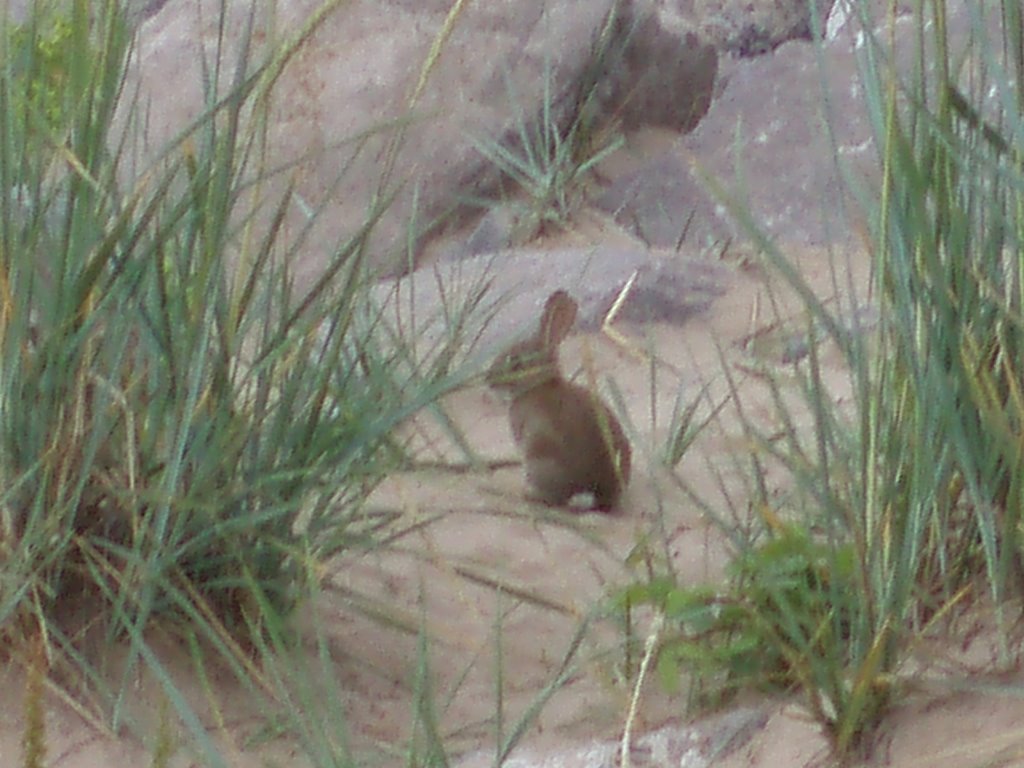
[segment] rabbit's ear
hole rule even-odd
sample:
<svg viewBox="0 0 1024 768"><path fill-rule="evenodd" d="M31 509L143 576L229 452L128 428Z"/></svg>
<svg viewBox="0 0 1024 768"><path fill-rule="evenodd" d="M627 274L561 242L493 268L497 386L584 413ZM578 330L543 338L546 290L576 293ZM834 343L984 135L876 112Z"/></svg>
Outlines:
<svg viewBox="0 0 1024 768"><path fill-rule="evenodd" d="M539 335L546 348L555 349L568 334L574 324L577 312L577 303L563 290L558 290L551 294L546 302L544 312L540 324Z"/></svg>

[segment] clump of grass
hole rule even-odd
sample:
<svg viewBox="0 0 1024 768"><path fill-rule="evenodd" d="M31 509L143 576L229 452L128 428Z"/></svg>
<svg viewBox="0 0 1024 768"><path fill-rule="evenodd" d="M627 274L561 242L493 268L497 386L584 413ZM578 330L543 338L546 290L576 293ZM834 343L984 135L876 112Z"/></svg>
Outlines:
<svg viewBox="0 0 1024 768"><path fill-rule="evenodd" d="M117 727L127 719L126 690L140 663L157 672L179 714L216 764L215 750L146 643L146 630L157 623L213 651L255 690L263 684L247 656L250 650L284 651L289 612L307 595L323 562L338 553L367 550L393 532L394 516L367 512L362 503L387 472L402 460L395 427L454 385L458 354L443 344L425 358L414 349L415 340L390 326L372 294L362 248L385 202L329 256L319 279L307 289L296 286L290 267L304 234L284 231L290 191L273 197L262 142L267 96L281 62L302 40L262 62L251 59L251 40L244 40L233 66L208 65L206 111L147 170L126 184L122 172L142 117L136 108L115 121L115 111L135 98L122 92L130 35L118 4L72 0L68 26L36 17L25 26L0 30L3 63L0 67L0 518L0 637L18 642L25 626L41 628L50 652L77 682L104 690L105 715ZM125 639L132 650L120 681L110 686L83 648L82 638ZM59 37L60 63L43 53Z"/></svg>
<svg viewBox="0 0 1024 768"><path fill-rule="evenodd" d="M511 205L520 206L517 234L538 233L565 226L584 201L587 183L599 164L625 143L611 118L600 114L601 83L597 77L584 77L577 92L559 93L554 69L548 60L545 67L540 107L536 114L527 111L511 82L507 87L509 103L517 110L514 129L503 137L476 140L476 148L498 173L503 182L510 182L514 189L504 191L506 196L516 192L523 202L517 202L513 195ZM619 54L614 46L623 44L613 36L615 16L612 12L596 44L591 68L595 73L603 71L604 61Z"/></svg>
<svg viewBox="0 0 1024 768"><path fill-rule="evenodd" d="M902 690L901 669L915 638L947 627L946 619L980 601L993 602L1006 630L1010 598L1019 595L1023 499L1021 426L1024 420L1020 362L1024 349L1021 197L1023 176L1018 148L1024 95L1020 15L1015 3L993 8L970 4L970 36L953 47L948 35L946 2L934 0L915 7L919 68L900 70L886 41L867 34L862 79L879 149L881 187L866 196L881 326L873 344L835 315L739 206L733 206L774 266L802 300L809 320L846 360L853 402L841 408L833 398L814 344L793 378L766 377L776 422L767 430L746 416L739 387L730 385L750 449L752 513L745 529L729 533L737 551L727 587L686 590L658 571L649 572L622 600L655 604L670 622L660 665L671 680L684 668L727 695L739 684L799 689L841 759L871 751L877 726ZM772 493L770 467L786 471L789 489L782 497ZM989 40L991 13L1000 13L1001 40ZM1003 633L1006 660L1013 658Z"/></svg>
<svg viewBox="0 0 1024 768"><path fill-rule="evenodd" d="M597 148L587 146L580 137L589 131L578 116L567 129L560 124L553 111L551 77L545 79L543 106L539 120L530 121L520 115L517 122L517 130L514 142L481 141L477 143L478 150L503 176L511 181L524 199L521 228L540 232L565 225L582 203L587 180L598 164L622 145L621 138L613 138Z"/></svg>

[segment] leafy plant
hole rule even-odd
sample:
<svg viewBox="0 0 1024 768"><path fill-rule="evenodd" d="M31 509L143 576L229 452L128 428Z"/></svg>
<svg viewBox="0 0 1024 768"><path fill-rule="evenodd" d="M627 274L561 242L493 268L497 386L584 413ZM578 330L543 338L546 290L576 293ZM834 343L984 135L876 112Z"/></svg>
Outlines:
<svg viewBox="0 0 1024 768"><path fill-rule="evenodd" d="M705 704L722 702L741 690L799 691L806 697L811 710L836 737L846 724L841 720L848 712L847 700L858 693L848 671L851 660L847 647L852 625L862 610L855 587L854 555L851 547L834 548L815 540L799 526L785 524L760 543L740 552L730 565L728 583L722 587L684 587L662 576L632 584L615 599L620 609L632 611L641 606L652 606L663 616L668 629L663 632L657 658L657 672L666 689L677 690L681 676L692 674Z"/></svg>

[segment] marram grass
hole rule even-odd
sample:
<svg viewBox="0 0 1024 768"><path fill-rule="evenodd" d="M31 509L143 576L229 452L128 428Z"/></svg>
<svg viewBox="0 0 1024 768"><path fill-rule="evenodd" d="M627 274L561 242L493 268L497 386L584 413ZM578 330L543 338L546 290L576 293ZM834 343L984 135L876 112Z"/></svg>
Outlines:
<svg viewBox="0 0 1024 768"><path fill-rule="evenodd" d="M301 234L286 230L285 215L294 201L288 188L274 198L257 146L280 56L257 62L245 44L233 62L206 62L206 111L145 170L129 178L144 111L135 94L123 91L132 36L116 4L74 0L66 10L40 10L23 25L0 29L0 202L0 635L13 648L42 637L46 655L92 692L93 715L115 728L136 727L129 704L132 679L142 668L162 682L172 710L208 764L222 764L216 747L146 640L153 627L191 642L198 670L208 657L234 671L243 685L280 706L297 679L266 680L248 658L252 652L289 653L288 616L310 594L325 561L342 552L371 550L392 535L392 519L368 511L362 504L386 473L405 460L395 427L458 383L457 353L441 345L423 356L393 327L372 295L362 247L386 200L330 254L321 278L308 289L297 288L288 264ZM104 659L90 651L119 643L129 648L125 672L113 681L102 671ZM26 756L40 755L34 725L26 730ZM321 764L348 759L344 744ZM155 761L167 761L166 745L156 747Z"/></svg>
<svg viewBox="0 0 1024 768"><path fill-rule="evenodd" d="M1024 290L1021 157L1024 31L1018 3L964 3L967 36L952 37L945 0L917 2L897 45L917 47L910 66L898 67L888 28L868 16L869 3L854 4L866 32L861 50L861 82L879 156L879 186L857 189L870 230L867 246L875 268L870 294L850 297L849 313L870 297L882 318L874 338L851 327L814 293L791 261L759 232L757 222L710 179L802 302L808 316L846 360L853 401L842 407L831 397L815 344L793 375L766 381L775 405L775 427L768 433L745 416L744 395L726 364L735 408L745 426L751 480L750 527L732 542L738 547L730 585L720 588L683 588L668 574L648 573L619 597L624 606L653 603L675 630L664 635L660 667L667 680L691 672L702 698L714 700L751 685L799 692L841 759L872 752L884 716L914 683L903 676L917 639L956 631L954 619L965 611L994 611L1006 663L1015 658L1008 633L1020 595L1024 399L1021 388ZM788 477L788 493L773 496L771 478L782 467ZM837 286L846 284L836 258Z"/></svg>

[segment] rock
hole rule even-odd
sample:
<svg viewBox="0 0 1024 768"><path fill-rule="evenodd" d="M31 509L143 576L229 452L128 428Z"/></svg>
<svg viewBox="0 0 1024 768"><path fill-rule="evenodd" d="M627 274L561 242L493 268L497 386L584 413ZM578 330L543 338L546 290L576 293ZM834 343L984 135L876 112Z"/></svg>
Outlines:
<svg viewBox="0 0 1024 768"><path fill-rule="evenodd" d="M776 50L773 55L740 62L710 115L695 132L681 141L686 155L696 162L688 169L695 183L708 190L710 200L701 209L714 211L710 220L697 222L692 232L698 243L714 239L749 239L750 234L735 215L736 207L746 208L762 231L779 242L822 245L843 240L853 232L846 214L852 202L836 156L850 173L873 174L877 166L870 123L863 101L856 53L845 40L827 46L824 73L812 43L790 43Z"/></svg>
<svg viewBox="0 0 1024 768"><path fill-rule="evenodd" d="M338 241L356 234L378 192L395 197L366 244L369 261L380 274L398 274L415 262L423 237L463 210L465 198L493 195L498 177L477 148L479 141L515 137L519 125L540 115L546 97L553 101L555 118L564 121L588 81L602 85L588 108L598 110L597 122L623 114L630 125L650 119L682 128L692 126L709 101L715 69L714 52L676 30L664 28L656 11L623 2L613 24L606 23L616 0L514 0L463 5L429 73L417 91L432 45L442 34L451 3L446 0L355 0L337 6L307 39L281 73L268 116L269 157L278 173L264 187L272 198L293 182L296 196L285 230L306 237L295 268L298 285L309 285ZM211 72L220 61L223 95L238 60L251 5L227 4L227 24L219 25L220 0L198 0L189 3L169 2L140 25L126 92L137 89L149 114L149 159L203 110L202 61ZM320 4L314 0L291 0L274 5L256 4L252 25L258 60L270 43L298 35ZM308 211L323 210L308 234ZM668 107L654 109L668 91L674 95Z"/></svg>
<svg viewBox="0 0 1024 768"><path fill-rule="evenodd" d="M736 214L736 209L746 207L759 228L778 243L817 245L843 241L854 231L846 215L850 204L842 171L833 158L838 154L847 172L870 179L877 166L870 123L864 107L856 51L849 33L824 46L824 74L815 44L794 42L780 47L772 55L732 62L727 81L702 123L673 147L628 173L612 180L594 200L598 207L614 216L617 222L654 247L678 247L681 240L696 250L750 239L750 234ZM825 128L828 120L833 125L832 134Z"/></svg>
<svg viewBox="0 0 1024 768"><path fill-rule="evenodd" d="M538 234L539 224L538 219L522 206L512 203L499 203L490 208L481 219L466 242L466 249L458 257L471 256L491 253L525 245Z"/></svg>
<svg viewBox="0 0 1024 768"><path fill-rule="evenodd" d="M565 288L580 305L576 330L596 331L629 281L634 281L616 317L616 322L661 322L681 324L711 305L715 298L724 293L733 275L729 268L717 262L639 248L598 246L587 248L566 248L550 250L518 249L424 268L397 280L383 282L377 287L379 301L389 303L399 326L410 329L428 347L451 332L452 309L468 302L476 306L476 317L488 319L482 330L466 329L473 344L489 351L534 328L548 294L558 288Z"/></svg>
<svg viewBox="0 0 1024 768"><path fill-rule="evenodd" d="M409 260L403 247L410 229L425 227L452 206L454 192L471 193L466 184L483 163L473 140L504 133L518 110L536 108L544 74L561 82L580 69L613 0L568 0L542 8L533 3L472 4L458 17L415 104L410 104L432 45L442 31L450 2L357 1L341 5L323 21L283 72L277 86L269 126L270 155L277 165L297 161L299 166L276 186L296 178L296 191L307 210L323 209L297 265L300 284L310 282L336 241L357 232L378 189L397 195L370 242L371 261L381 273L403 272ZM201 110L199 52L214 58L220 0L202 0L186 4L171 3L141 26L134 74L155 113L162 116L150 141L158 148ZM319 4L308 0L283 3L277 19L261 14L255 24L256 39L296 35ZM229 6L228 38L220 57L230 72L247 19L235 6ZM303 210L291 211L291 230L298 231L307 224Z"/></svg>
<svg viewBox="0 0 1024 768"><path fill-rule="evenodd" d="M741 57L757 56L771 51L789 40L820 38L835 0L814 0L813 9L808 0L669 0L668 6L702 39L714 45L717 50Z"/></svg>
<svg viewBox="0 0 1024 768"><path fill-rule="evenodd" d="M691 175L689 167L676 151L663 151L656 154L637 168L612 178L593 199L594 206L611 215L621 227L651 247L678 250L683 242L700 248L713 246L721 233L714 232L708 242L697 242L696 230L707 231L704 223L712 220L715 215L713 203L700 183Z"/></svg>
<svg viewBox="0 0 1024 768"><path fill-rule="evenodd" d="M770 55L733 62L726 83L696 131L678 140L678 160L673 167L664 158L606 190L606 204L616 203L619 222L639 221L638 232L654 231L650 242L664 246L672 228L657 221L656 204L671 212L680 227L688 210L695 212L686 240L700 249L713 242L750 241L750 233L735 211L747 209L754 224L778 245L794 244L816 246L845 243L865 233L859 205L850 192L858 186L869 190L878 180L879 162L859 68L861 20L854 17L827 43L790 42ZM870 22L884 43L888 40L887 24L894 23L897 72L910 76L916 65L912 24L903 24L899 8L891 21L883 11ZM948 24L952 59L958 60L971 35L971 15L964 2L950 2ZM685 168L685 174L671 184L671 168ZM986 33L995 41L997 34L991 27Z"/></svg>
<svg viewBox="0 0 1024 768"><path fill-rule="evenodd" d="M605 112L618 118L622 127L628 129L649 126L665 128L682 133L691 131L706 113L710 105L718 70L718 58L714 49L662 8L653 8L639 4L620 32L624 43L612 70L604 73L601 88Z"/></svg>
<svg viewBox="0 0 1024 768"><path fill-rule="evenodd" d="M630 745L630 764L639 768L666 768L673 765L682 768L704 768L715 765L746 745L762 732L769 720L770 708L737 708L686 725L671 724L636 737ZM573 745L541 751L525 748L517 751L502 763L507 768L602 768L624 764L620 757L622 745L620 740L609 740L594 743ZM494 764L494 750L469 755L458 763L458 768L481 768Z"/></svg>

